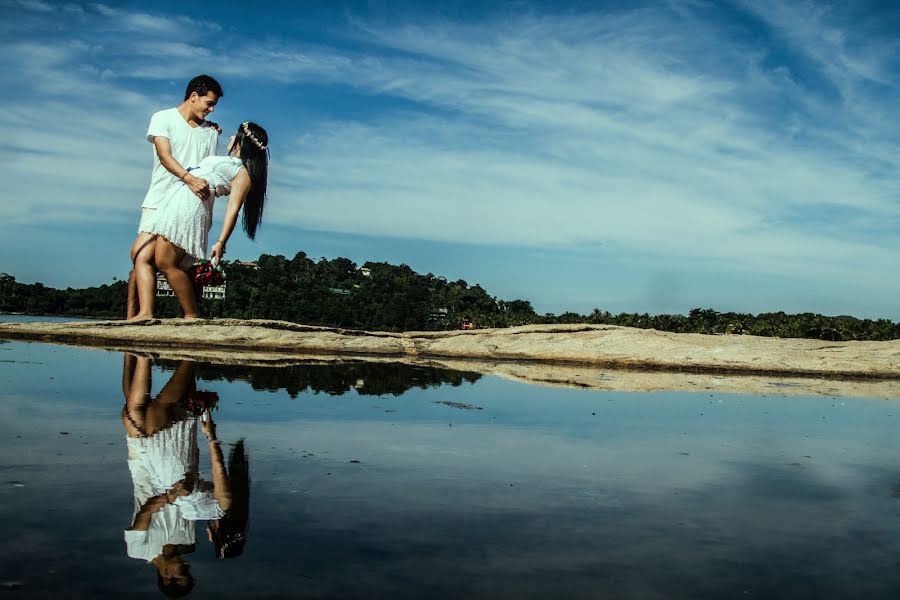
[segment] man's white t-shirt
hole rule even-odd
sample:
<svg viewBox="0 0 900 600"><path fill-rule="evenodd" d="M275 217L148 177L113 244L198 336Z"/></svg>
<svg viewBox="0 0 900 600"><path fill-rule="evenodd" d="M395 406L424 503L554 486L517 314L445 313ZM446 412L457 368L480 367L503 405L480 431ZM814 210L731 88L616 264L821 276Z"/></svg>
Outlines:
<svg viewBox="0 0 900 600"><path fill-rule="evenodd" d="M202 159L215 154L218 136L217 131L205 122L199 126L192 128L175 107L153 113L147 133L147 139L152 145L156 136L168 138L170 144L173 158L185 168L196 167ZM167 197L170 189L183 184L161 164L154 144L153 152L154 160L150 186L141 207L157 209Z"/></svg>

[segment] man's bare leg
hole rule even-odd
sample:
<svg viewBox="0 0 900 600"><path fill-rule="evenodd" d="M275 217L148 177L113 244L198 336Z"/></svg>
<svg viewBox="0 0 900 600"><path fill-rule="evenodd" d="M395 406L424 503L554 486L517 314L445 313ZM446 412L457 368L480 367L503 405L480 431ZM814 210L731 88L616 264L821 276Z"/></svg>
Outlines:
<svg viewBox="0 0 900 600"><path fill-rule="evenodd" d="M165 276L180 303L183 310L185 319L196 319L200 317L193 283L188 275L179 265L186 252L162 237L156 239L155 250L155 264Z"/></svg>
<svg viewBox="0 0 900 600"><path fill-rule="evenodd" d="M145 413L150 402L151 376L151 363L149 358L141 357L126 353L124 358L123 375L123 390L125 394L125 405L122 410L122 420L129 437L147 437Z"/></svg>
<svg viewBox="0 0 900 600"><path fill-rule="evenodd" d="M124 356L123 375L122 380L123 394L127 402L130 393L133 380L137 356L126 352Z"/></svg>
<svg viewBox="0 0 900 600"><path fill-rule="evenodd" d="M132 319L139 313L139 304L136 285L136 276L133 268L129 275L127 287L126 319Z"/></svg>
<svg viewBox="0 0 900 600"><path fill-rule="evenodd" d="M153 318L156 289L156 268L154 262L156 236L141 231L134 243L131 252L134 267L129 278L129 289L128 312L132 313L132 307L135 296L138 306L135 312L129 316L129 320L145 320Z"/></svg>

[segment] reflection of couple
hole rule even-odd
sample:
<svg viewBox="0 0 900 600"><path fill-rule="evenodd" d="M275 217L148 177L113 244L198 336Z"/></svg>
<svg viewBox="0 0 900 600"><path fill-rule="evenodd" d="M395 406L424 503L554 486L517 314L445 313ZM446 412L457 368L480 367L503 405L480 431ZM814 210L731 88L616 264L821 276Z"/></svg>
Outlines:
<svg viewBox="0 0 900 600"><path fill-rule="evenodd" d="M249 517L249 467L242 440L233 446L226 469L220 443L216 436L216 428L208 409L203 411L202 429L208 441L213 483L200 479L196 405L204 396L196 390L193 363L183 360L155 399L150 396L151 359L126 354L123 372L123 388L125 403L121 415L127 436L128 462L134 485L135 512L132 525L124 532L128 556L149 561L157 569L159 586L167 595L180 595L189 592L194 583L188 565L182 557L196 548L195 521L208 520L207 533L218 558L230 558L242 554Z"/></svg>
<svg viewBox="0 0 900 600"><path fill-rule="evenodd" d="M252 240L262 219L268 176L268 134L263 128L252 122L243 122L228 142L228 156L215 156L219 127L205 120L223 94L218 81L206 75L201 75L189 81L183 101L178 107L157 112L152 116L147 134L154 150L154 162L150 186L143 202L138 235L130 251L134 267L129 279L127 318L141 320L153 318L157 268L165 276L183 309L185 318L198 318L199 314L194 284L184 269L200 259L206 259L213 204L216 197L230 195L221 232L209 255L213 262L219 262L225 254L225 246L235 226L238 214L243 207L242 223L247 234Z"/></svg>

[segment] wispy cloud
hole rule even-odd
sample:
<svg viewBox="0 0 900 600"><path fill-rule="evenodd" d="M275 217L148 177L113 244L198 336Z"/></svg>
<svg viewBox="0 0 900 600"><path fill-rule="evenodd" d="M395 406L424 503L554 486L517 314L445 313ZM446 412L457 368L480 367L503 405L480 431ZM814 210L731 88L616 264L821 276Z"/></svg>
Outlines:
<svg viewBox="0 0 900 600"><path fill-rule="evenodd" d="M108 23L127 31L131 30L146 34L160 34L164 36L159 43L166 43L178 38L179 34L200 30L204 30L208 33L221 31L221 26L211 19L196 19L185 16L179 16L171 17L117 8L102 4L94 4L93 8L102 16L108 19Z"/></svg>
<svg viewBox="0 0 900 600"><path fill-rule="evenodd" d="M219 23L103 5L72 5L74 27L50 37L39 2L15 5L35 16L0 47L4 69L14 74L11 97L0 101L0 123L16 141L6 163L19 174L13 186L49 219L77 219L71 203L124 221L146 185L146 155L139 148L148 114L175 100L160 96L161 83L181 85L200 65L248 90L267 90L250 109L271 129L273 162L269 220L329 231L470 243L570 249L601 246L656 262L706 261L749 272L845 280L872 286L878 294L900 291L877 274L890 269L900 248L899 105L895 103L900 42L873 22L813 3L751 3L733 13L700 4L656 7L610 13L554 14L531 10L465 23L423 18L402 22L351 20L338 36L300 43L290 35L244 36L238 30L219 40ZM34 218L22 205L3 204L0 214L8 227ZM54 174L35 195L27 183L45 168L51 151ZM103 34L111 28L154 35L154 39ZM108 99L115 98L117 117L110 120ZM348 109L329 111L333 101Z"/></svg>
<svg viewBox="0 0 900 600"><path fill-rule="evenodd" d="M39 0L17 0L17 4L24 9L37 12L50 12L54 10L54 7L46 2Z"/></svg>
<svg viewBox="0 0 900 600"><path fill-rule="evenodd" d="M856 232L853 226L900 219L894 176L878 175L857 152L859 135L872 135L868 120L847 119L840 104L824 105L815 97L797 103L804 111L786 115L772 106L804 93L784 71L764 68L765 46L727 44L711 23L695 37L672 33L678 28L664 15L643 14L621 18L523 18L498 29L447 25L364 31L370 37L402 54L367 63L363 56L349 62L345 82L363 86L372 94L393 94L439 110L436 114L385 120L372 127L325 125L300 140L300 156L315 152L318 168L287 168L286 185L301 188L310 200L291 214L323 228L363 233L372 231L475 242L493 241L529 245L604 242L681 258L718 258L755 270L776 272L852 270L859 261L887 266L897 238L871 238L867 226ZM816 231L804 225L802 218L844 206L852 217ZM722 43L716 57L703 56L711 39ZM887 131L876 139L885 150L897 142ZM895 166L893 153L882 153L877 159Z"/></svg>

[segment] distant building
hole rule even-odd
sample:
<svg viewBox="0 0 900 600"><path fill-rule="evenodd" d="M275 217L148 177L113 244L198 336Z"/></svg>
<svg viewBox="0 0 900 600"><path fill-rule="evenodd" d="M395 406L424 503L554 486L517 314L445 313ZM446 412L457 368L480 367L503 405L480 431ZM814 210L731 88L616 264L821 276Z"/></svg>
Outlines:
<svg viewBox="0 0 900 600"><path fill-rule="evenodd" d="M175 295L168 282L165 278L162 273L157 273L156 280L156 297L174 297Z"/></svg>
<svg viewBox="0 0 900 600"><path fill-rule="evenodd" d="M220 286L204 286L202 290L202 297L206 299L212 299L221 300L225 298L226 292L226 285Z"/></svg>
<svg viewBox="0 0 900 600"><path fill-rule="evenodd" d="M449 314L449 308L435 308L430 312L429 318L434 321L444 321L448 318Z"/></svg>
<svg viewBox="0 0 900 600"><path fill-rule="evenodd" d="M162 273L158 273L156 280L156 297L173 297L176 295ZM226 292L226 285L220 286L204 286L202 289L202 298L220 300L225 298Z"/></svg>
<svg viewBox="0 0 900 600"><path fill-rule="evenodd" d="M366 267L358 267L357 269L362 275L366 277L370 277L371 275L371 269L370 269Z"/></svg>
<svg viewBox="0 0 900 600"><path fill-rule="evenodd" d="M460 329L465 330L472 330L476 329L475 323L472 320L468 319L463 319Z"/></svg>
<svg viewBox="0 0 900 600"><path fill-rule="evenodd" d="M235 261L234 265L235 264L239 266L244 267L250 268L254 270L258 270L259 269L259 265L255 262L247 261L249 262L239 261Z"/></svg>

